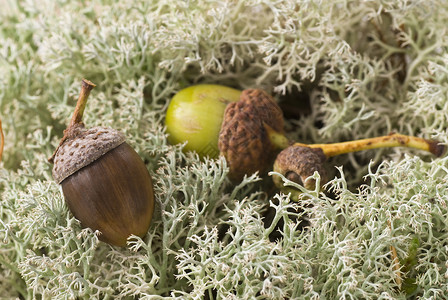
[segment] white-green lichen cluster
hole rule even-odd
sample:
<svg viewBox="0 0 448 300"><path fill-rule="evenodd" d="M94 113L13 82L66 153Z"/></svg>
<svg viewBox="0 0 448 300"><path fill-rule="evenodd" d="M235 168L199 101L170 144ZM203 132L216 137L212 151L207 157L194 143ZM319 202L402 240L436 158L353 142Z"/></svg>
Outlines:
<svg viewBox="0 0 448 300"><path fill-rule="evenodd" d="M5 133L5 149L0 169L0 299L411 299L448 299L448 157L437 159L413 150L368 151L332 159L328 163L332 180L321 189L305 191L303 199L296 203L273 188L269 177L262 179L253 174L235 186L227 178L228 167L223 159L201 161L196 155L181 153L182 145L168 145L163 120L169 100L179 89L197 83L218 83L241 89L252 87L267 89L278 100L307 113L286 119L288 136L298 141L321 143L378 136L394 131L448 142L448 3L442 0L314 1L228 1L214 0L192 1L105 1L0 0L0 115ZM94 231L83 229L66 207L60 188L51 177L51 165L46 161L54 150L71 115L82 77L98 85L91 95L83 121L89 126L108 126L122 131L146 163L155 183L156 210L147 237L131 242L127 248L115 248L98 241Z"/></svg>

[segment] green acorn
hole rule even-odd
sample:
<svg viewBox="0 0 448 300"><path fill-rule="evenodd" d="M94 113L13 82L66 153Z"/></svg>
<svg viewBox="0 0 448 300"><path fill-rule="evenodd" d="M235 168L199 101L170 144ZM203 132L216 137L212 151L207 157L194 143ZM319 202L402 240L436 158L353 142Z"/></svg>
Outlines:
<svg viewBox="0 0 448 300"><path fill-rule="evenodd" d="M215 158L219 156L218 142L218 138L226 106L232 102L238 101L241 93L241 91L224 86L207 84L201 84L186 88L177 93L172 99L167 110L165 122L168 135L168 139L171 144L186 143L184 150L197 152L200 157L207 157Z"/></svg>

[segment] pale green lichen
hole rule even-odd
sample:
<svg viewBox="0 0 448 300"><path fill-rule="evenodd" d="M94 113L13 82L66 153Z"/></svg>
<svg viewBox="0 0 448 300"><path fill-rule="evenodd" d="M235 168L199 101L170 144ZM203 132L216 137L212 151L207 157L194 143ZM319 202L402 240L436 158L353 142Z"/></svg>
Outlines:
<svg viewBox="0 0 448 300"><path fill-rule="evenodd" d="M7 141L0 169L0 299L441 299L448 299L448 210L448 178L447 157L436 159L419 152L403 149L370 151L333 158L328 163L331 181L322 188L303 192L299 203L294 195L284 195L272 189L271 181L251 174L235 186L226 179L227 165L223 159L201 161L197 155L181 153L182 145L168 145L163 120L170 97L182 88L197 83L218 83L238 88L263 87L280 100L306 95L310 101L306 115L286 120L287 135L300 141L322 143L382 135L395 131L448 142L448 80L448 4L444 1L387 1L277 1L259 0L237 1L130 1L99 1L0 0L0 113ZM122 130L147 165L154 182L157 205L148 236L131 241L127 248L115 248L98 241L97 233L82 228L66 207L60 188L51 178L51 165L46 161L54 150L71 115L82 77L98 84L91 94L84 119L87 126L103 125ZM402 272L403 287L399 288L390 246L396 249ZM299 98L291 103L301 105Z"/></svg>

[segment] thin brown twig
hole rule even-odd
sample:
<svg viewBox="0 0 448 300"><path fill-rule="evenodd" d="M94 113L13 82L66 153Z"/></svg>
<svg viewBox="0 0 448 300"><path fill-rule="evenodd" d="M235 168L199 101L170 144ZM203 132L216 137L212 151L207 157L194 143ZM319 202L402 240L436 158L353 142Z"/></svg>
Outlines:
<svg viewBox="0 0 448 300"><path fill-rule="evenodd" d="M399 260L396 249L395 247L391 245L390 248L391 254L392 252L393 267L395 271L396 277L396 279L395 280L397 285L398 285L400 289L402 285L402 281L400 268L401 268ZM389 220L388 223L389 229L391 229L392 231L391 223Z"/></svg>
<svg viewBox="0 0 448 300"><path fill-rule="evenodd" d="M4 134L3 132L1 120L0 121L0 135L1 139L0 146L0 163L2 159L2 157L4 146Z"/></svg>

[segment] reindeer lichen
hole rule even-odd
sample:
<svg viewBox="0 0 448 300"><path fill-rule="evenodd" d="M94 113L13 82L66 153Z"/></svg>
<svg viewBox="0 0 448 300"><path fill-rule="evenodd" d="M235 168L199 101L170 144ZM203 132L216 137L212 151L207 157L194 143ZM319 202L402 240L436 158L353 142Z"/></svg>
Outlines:
<svg viewBox="0 0 448 300"><path fill-rule="evenodd" d="M441 299L448 299L448 210L448 162L446 157L436 159L409 149L367 151L328 160L330 182L309 192L284 178L285 183L303 191L299 202L296 194L286 195L274 190L269 178L250 173L236 186L227 179L228 168L224 158L201 160L195 153L182 153L183 145L169 145L163 121L170 98L183 87L198 83L216 83L238 88L264 88L280 102L289 97L298 108L303 102L297 95L306 95L308 109L298 116L286 118L286 132L292 139L307 143L325 143L384 135L394 131L448 142L448 41L447 37L448 3L442 0L315 1L271 0L122 1L0 0L0 116L6 140L0 168L0 299ZM83 229L67 208L60 188L53 180L47 158L51 155L71 114L82 77L95 83L83 121L90 126L103 125L121 130L145 162L154 182L156 208L147 236L131 240L126 248L116 248L98 241L98 232ZM392 246L401 267L397 272Z"/></svg>

